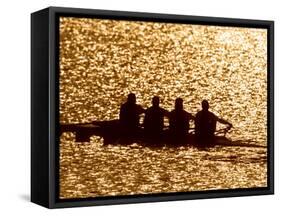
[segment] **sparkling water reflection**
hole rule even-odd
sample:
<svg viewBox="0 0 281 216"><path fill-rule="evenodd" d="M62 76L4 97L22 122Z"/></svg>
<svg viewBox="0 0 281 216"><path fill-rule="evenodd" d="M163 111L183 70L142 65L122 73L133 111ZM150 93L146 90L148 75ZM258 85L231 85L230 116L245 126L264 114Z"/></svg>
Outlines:
<svg viewBox="0 0 281 216"><path fill-rule="evenodd" d="M61 18L60 23L60 123L80 123L95 120L117 119L120 104L124 102L129 91L136 93L138 103L149 108L151 98L155 95L160 96L163 108L172 110L175 97L183 97L185 109L194 114L200 109L201 99L208 99L213 112L231 122L235 127L227 137L233 140L250 140L256 144L264 146L264 148L246 147L218 147L202 150L190 147L166 148L150 149L134 144L130 146L102 146L102 140L93 136L90 143L74 143L74 134L63 133L60 140L60 198L74 198L166 192L189 191L236 188L263 187L267 185L266 119L267 111L266 73L267 69L266 30L259 29L154 23L72 18Z"/></svg>

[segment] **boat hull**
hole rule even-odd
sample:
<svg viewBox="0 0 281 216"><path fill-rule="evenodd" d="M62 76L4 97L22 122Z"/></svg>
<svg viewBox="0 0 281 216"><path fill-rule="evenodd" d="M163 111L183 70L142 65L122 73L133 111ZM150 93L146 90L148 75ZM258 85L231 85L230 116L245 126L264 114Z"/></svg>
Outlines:
<svg viewBox="0 0 281 216"><path fill-rule="evenodd" d="M210 143L206 143L202 144L198 143L194 134L185 134L184 136L175 134L171 134L169 130L163 130L162 134L153 135L146 133L143 128L139 127L139 128L133 130L122 127L121 126L118 120L113 120L109 121L95 121L89 124L62 124L60 130L61 134L65 132L71 132L75 134L75 142L89 142L92 136L97 136L103 138L104 145L129 145L135 143L146 146L154 147L165 146L200 146L204 147L208 146L223 145L228 146L232 144L232 141L223 136L215 136L214 140Z"/></svg>

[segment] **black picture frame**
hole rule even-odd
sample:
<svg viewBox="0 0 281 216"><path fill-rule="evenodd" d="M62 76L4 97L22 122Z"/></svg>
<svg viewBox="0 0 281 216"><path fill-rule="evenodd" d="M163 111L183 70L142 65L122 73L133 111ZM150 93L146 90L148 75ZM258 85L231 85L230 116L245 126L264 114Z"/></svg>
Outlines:
<svg viewBox="0 0 281 216"><path fill-rule="evenodd" d="M274 194L274 21L237 19L195 16L147 13L101 10L68 8L56 7L50 7L45 9L32 13L31 18L31 201L48 208L55 208L102 205L132 203L151 202L214 198L259 195ZM267 104L268 116L267 114L268 123L267 128L268 140L267 187L261 188L235 189L214 190L190 192L182 192L165 194L118 196L81 199L66 199L60 200L58 197L59 186L58 181L59 147L59 104L58 100L59 88L59 61L58 18L61 16L81 17L90 18L102 18L120 20L162 22L185 24L212 25L221 26L229 26L253 28L262 28L267 29L267 46L268 50L267 55L267 76L268 80L267 85L268 97Z"/></svg>

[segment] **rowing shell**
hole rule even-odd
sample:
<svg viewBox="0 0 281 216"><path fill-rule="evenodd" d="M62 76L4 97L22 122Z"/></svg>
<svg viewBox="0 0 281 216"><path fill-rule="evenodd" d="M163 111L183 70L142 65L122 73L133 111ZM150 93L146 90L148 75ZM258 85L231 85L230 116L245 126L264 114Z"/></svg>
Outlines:
<svg viewBox="0 0 281 216"><path fill-rule="evenodd" d="M176 146L180 145L185 146L197 146L195 136L194 134L188 134L185 138L175 142L175 139L170 135L168 130L164 130L160 137L154 138L148 138L145 134L143 128L138 128L135 132L128 131L121 127L118 120L112 120L108 121L95 121L91 123L79 124L60 124L60 134L67 132L71 132L75 134L75 142L89 142L92 136L97 136L103 138L104 142L104 145L112 144L113 145L127 145L135 143L145 146L151 147L170 146ZM233 141L229 139L224 136L215 136L214 142L208 145L209 147L218 146L231 146L246 147L265 148L265 146L257 145L253 141L247 140L239 140Z"/></svg>

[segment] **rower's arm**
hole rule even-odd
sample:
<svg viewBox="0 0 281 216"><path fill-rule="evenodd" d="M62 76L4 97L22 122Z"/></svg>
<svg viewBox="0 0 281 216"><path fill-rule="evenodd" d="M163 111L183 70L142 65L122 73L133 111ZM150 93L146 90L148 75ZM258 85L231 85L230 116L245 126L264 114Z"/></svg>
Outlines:
<svg viewBox="0 0 281 216"><path fill-rule="evenodd" d="M170 116L170 112L167 110L163 109L164 115L165 117L169 118Z"/></svg>
<svg viewBox="0 0 281 216"><path fill-rule="evenodd" d="M139 114L145 113L146 110L141 106L139 105L138 104L139 108Z"/></svg>
<svg viewBox="0 0 281 216"><path fill-rule="evenodd" d="M221 118L216 119L219 120L217 121L223 124L228 125L231 127L232 127L232 124L229 122Z"/></svg>
<svg viewBox="0 0 281 216"><path fill-rule="evenodd" d="M195 123L195 115L194 117L191 113L190 115L190 119L194 121Z"/></svg>

